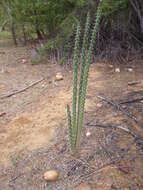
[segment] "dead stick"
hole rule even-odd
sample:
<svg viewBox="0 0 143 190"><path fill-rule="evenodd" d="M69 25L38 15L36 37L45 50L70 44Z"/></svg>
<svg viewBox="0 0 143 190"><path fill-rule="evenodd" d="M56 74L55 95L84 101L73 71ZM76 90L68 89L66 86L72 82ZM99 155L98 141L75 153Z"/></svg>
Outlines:
<svg viewBox="0 0 143 190"><path fill-rule="evenodd" d="M139 122L135 116L130 113L129 113L123 109L121 108L119 104L115 103L114 102L103 97L98 95L97 97L104 101L113 106L123 113L127 116L132 119L137 123Z"/></svg>
<svg viewBox="0 0 143 190"><path fill-rule="evenodd" d="M46 78L43 78L39 80L35 82L34 82L28 86L22 89L12 93L5 95L0 97L0 99L4 99L12 96L25 91L31 87L32 87L41 82Z"/></svg>
<svg viewBox="0 0 143 190"><path fill-rule="evenodd" d="M15 181L15 180L25 174L23 173L21 174L20 174L17 176L11 179L9 182L11 182Z"/></svg>
<svg viewBox="0 0 143 190"><path fill-rule="evenodd" d="M143 97L139 97L141 98L138 98L130 100L120 102L120 104L133 103L140 101L142 101L143 99Z"/></svg>
<svg viewBox="0 0 143 190"><path fill-rule="evenodd" d="M118 167L114 164L115 163L111 161L111 162L108 163L102 166L95 170L91 171L91 172L84 175L83 173L80 177L82 181L82 178L85 182L85 179L89 178L91 176L100 172L106 168L109 167L113 166L112 167L112 168L116 168Z"/></svg>
<svg viewBox="0 0 143 190"><path fill-rule="evenodd" d="M135 85L141 83L138 81L130 81L132 82L128 82L129 87L130 86Z"/></svg>
<svg viewBox="0 0 143 190"><path fill-rule="evenodd" d="M127 133L131 134L132 136L136 138L137 137L132 131L127 128L125 128L121 126L116 126L114 125L115 126L111 125L95 124L88 124L88 126L93 127L106 128L117 128L122 130L126 132Z"/></svg>

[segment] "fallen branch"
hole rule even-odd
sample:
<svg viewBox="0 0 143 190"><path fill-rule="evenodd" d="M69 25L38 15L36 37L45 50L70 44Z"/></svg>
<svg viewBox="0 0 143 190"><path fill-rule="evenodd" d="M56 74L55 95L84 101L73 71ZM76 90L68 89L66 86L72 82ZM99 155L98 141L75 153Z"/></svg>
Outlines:
<svg viewBox="0 0 143 190"><path fill-rule="evenodd" d="M143 97L139 97L141 98L137 98L130 100L120 102L120 104L133 103L138 102L143 100Z"/></svg>
<svg viewBox="0 0 143 190"><path fill-rule="evenodd" d="M129 87L130 86L135 85L141 83L138 81L130 81L132 82L128 82Z"/></svg>
<svg viewBox="0 0 143 190"><path fill-rule="evenodd" d="M44 78L43 78L39 80L35 82L34 82L28 86L20 90L14 92L0 97L0 99L4 99L12 96L20 93L25 91L31 87L32 87L41 82L46 79Z"/></svg>
<svg viewBox="0 0 143 190"><path fill-rule="evenodd" d="M113 106L120 111L130 118L133 119L137 124L139 122L135 116L133 115L131 114L133 113L128 112L123 109L122 108L120 105L112 101L107 99L104 97L98 95L97 98L102 99L100 100L104 101Z"/></svg>
<svg viewBox="0 0 143 190"><path fill-rule="evenodd" d="M126 132L127 133L131 134L133 137L137 137L132 131L127 128L123 127L119 125L115 126L116 125L110 125L96 124L88 124L88 126L93 127L106 128L113 128L120 129Z"/></svg>
<svg viewBox="0 0 143 190"><path fill-rule="evenodd" d="M85 181L86 180L90 177L94 175L95 174L99 173L100 172L108 167L117 168L117 167L114 162L110 161L112 162L110 162L98 168L97 169L90 172L86 174L83 174L80 176L81 180Z"/></svg>
<svg viewBox="0 0 143 190"><path fill-rule="evenodd" d="M17 176L13 178L9 181L10 183L13 182L20 177L24 175L24 173L22 173Z"/></svg>

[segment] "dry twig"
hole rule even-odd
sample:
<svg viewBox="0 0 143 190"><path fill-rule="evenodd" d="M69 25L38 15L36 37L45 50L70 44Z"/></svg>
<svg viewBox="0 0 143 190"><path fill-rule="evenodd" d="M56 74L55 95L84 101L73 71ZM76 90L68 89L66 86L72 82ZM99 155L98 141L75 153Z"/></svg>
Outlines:
<svg viewBox="0 0 143 190"><path fill-rule="evenodd" d="M20 93L25 91L31 87L32 87L41 82L46 79L44 78L43 78L39 80L35 82L34 82L28 86L24 88L11 93L0 97L0 99L3 99L8 98L12 96Z"/></svg>
<svg viewBox="0 0 143 190"><path fill-rule="evenodd" d="M120 102L120 104L133 103L138 102L143 100L143 97L139 97L141 98L137 98L130 100Z"/></svg>
<svg viewBox="0 0 143 190"><path fill-rule="evenodd" d="M139 122L135 116L133 115L132 114L132 113L126 111L118 104L102 96L99 96L98 94L97 98L102 99L100 100L104 101L113 106L120 111L130 118L133 119L137 124Z"/></svg>
<svg viewBox="0 0 143 190"><path fill-rule="evenodd" d="M127 133L131 134L133 137L137 137L136 136L132 131L127 128L123 127L119 125L120 126L118 126L113 125L115 126L111 125L95 124L89 124L88 122L88 126L93 127L106 128L113 128L120 129L126 132Z"/></svg>

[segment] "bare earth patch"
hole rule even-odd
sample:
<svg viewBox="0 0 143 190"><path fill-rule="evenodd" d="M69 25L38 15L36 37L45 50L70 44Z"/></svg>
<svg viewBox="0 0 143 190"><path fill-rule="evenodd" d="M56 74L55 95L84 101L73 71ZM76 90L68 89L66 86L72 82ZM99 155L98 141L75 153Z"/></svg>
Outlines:
<svg viewBox="0 0 143 190"><path fill-rule="evenodd" d="M1 171L0 176L0 190L7 190L12 189L21 190L71 190L69 189L82 190L96 190L124 189L139 190L143 189L143 184L142 180L143 176L143 131L142 127L143 105L142 100L129 103L122 103L129 100L140 99L143 97L143 69L141 64L135 65L132 63L133 72L128 71L128 66L120 66L121 73L116 73L114 67L112 68L108 65L101 63L91 66L89 78L87 98L85 112L84 132L80 149L76 155L72 156L69 150L68 139L68 134L66 126L66 104L71 103L72 91L72 73L69 69L61 67L57 65L46 64L30 65L30 54L28 49L21 47L16 48L11 45L6 44L5 46L0 46L0 62L0 156L0 167ZM59 171L60 175L58 181L51 183L46 183L43 178L44 172L50 169L55 169ZM45 79L34 86L22 92L7 98L1 99L1 97L26 87L32 83L41 79ZM62 72L64 80L56 82L55 77L57 72ZM139 81L134 86L128 84L133 81ZM88 131L92 134L88 137L85 135ZM26 63L22 63L22 59L26 59Z"/></svg>

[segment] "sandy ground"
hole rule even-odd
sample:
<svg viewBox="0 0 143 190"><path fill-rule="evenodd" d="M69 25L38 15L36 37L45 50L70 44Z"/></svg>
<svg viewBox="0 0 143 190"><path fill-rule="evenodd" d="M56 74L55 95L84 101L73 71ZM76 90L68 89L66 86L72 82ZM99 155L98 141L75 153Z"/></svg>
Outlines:
<svg viewBox="0 0 143 190"><path fill-rule="evenodd" d="M128 71L129 66L120 66L120 72L115 72L115 68L108 64L99 63L92 65L90 70L86 104L85 111L85 123L84 136L87 131L91 131L91 137L82 139L82 145L78 155L72 157L69 152L66 125L66 107L67 103L71 104L72 90L72 70L58 65L45 64L31 65L30 60L30 50L23 47L16 48L11 45L4 42L0 42L0 136L0 164L1 168L0 183L0 189L13 189L20 190L45 189L49 190L53 189L66 190L71 189L75 186L79 189L84 190L129 189L133 190L143 189L143 184L142 182L143 174L142 170L143 166L143 149L142 108L143 104L142 101L126 104L121 104L121 111L115 106L109 104L97 97L98 95L119 103L122 101L143 97L143 65L132 63L132 71ZM60 171L61 175L60 179L54 184L47 184L43 179L43 172L52 167L56 168ZM44 78L43 81L21 93L5 98L1 97L26 87L39 79ZM134 136L124 130L120 129L96 127L98 123L108 126L121 126L130 131ZM56 82L55 77L57 71L63 74L64 80ZM127 85L133 81L139 81L134 85ZM137 121L127 115L128 112L131 117L136 117ZM26 63L22 63L22 59L26 59ZM73 169L75 165L79 170Z"/></svg>

